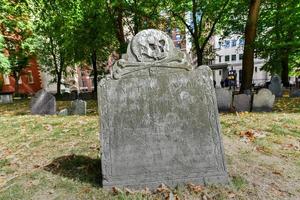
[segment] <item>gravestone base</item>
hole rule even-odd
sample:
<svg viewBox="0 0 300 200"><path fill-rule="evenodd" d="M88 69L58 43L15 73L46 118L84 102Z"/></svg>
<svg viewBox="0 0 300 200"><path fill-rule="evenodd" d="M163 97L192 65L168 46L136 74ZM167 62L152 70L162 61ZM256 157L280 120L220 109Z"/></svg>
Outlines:
<svg viewBox="0 0 300 200"><path fill-rule="evenodd" d="M189 183L192 183L198 185L207 185L218 184L222 183L223 184L227 184L229 179L227 175L222 174L219 176L213 175L215 176L211 176L208 172L207 175L202 177L200 177L196 174L194 175L199 177L198 178L188 177L182 178L178 178L177 174L172 175L174 176L173 178L169 176L167 177L162 176L160 180L156 178L155 179L147 177L142 179L138 179L135 177L129 178L128 180L124 181L120 181L116 180L116 181L103 182L102 185L104 189L111 189L112 187L125 188L132 188L137 190L141 190L146 188L146 187L150 189L150 190L154 190L158 188L161 184L164 184L170 188L174 188L178 186L184 186Z"/></svg>

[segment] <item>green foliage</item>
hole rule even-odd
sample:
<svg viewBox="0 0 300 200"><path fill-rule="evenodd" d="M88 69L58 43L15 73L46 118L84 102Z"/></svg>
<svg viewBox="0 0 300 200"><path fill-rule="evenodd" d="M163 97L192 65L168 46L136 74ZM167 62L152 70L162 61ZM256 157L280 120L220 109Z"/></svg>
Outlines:
<svg viewBox="0 0 300 200"><path fill-rule="evenodd" d="M7 73L9 72L10 64L7 56L4 55L4 39L2 35L0 33L0 73Z"/></svg>
<svg viewBox="0 0 300 200"><path fill-rule="evenodd" d="M109 55L116 47L116 41L114 35L112 35L113 31L112 22L109 18L107 18L108 13L104 6L99 6L105 4L105 0L98 1L94 0L90 0L88 4L85 0L77 3L80 10L80 16L77 20L76 24L74 37L75 53L75 60L88 63L91 63L91 57L94 52L97 54L97 60L99 64L103 66Z"/></svg>
<svg viewBox="0 0 300 200"><path fill-rule="evenodd" d="M35 37L33 33L33 26L31 16L30 9L28 1L22 0L19 1L1 0L0 17L0 29L1 33L0 40L0 60L1 64L0 68L0 72L5 73L12 73L16 79L18 79L24 68L28 67L29 61L33 55L37 45L35 41ZM18 91L18 86L16 83L16 94ZM5 48L6 55L3 54Z"/></svg>
<svg viewBox="0 0 300 200"><path fill-rule="evenodd" d="M264 2L260 15L258 39L256 44L258 53L261 57L268 59L268 61L264 67L264 69L273 73L280 73L282 69L281 63L283 56L287 55L289 58L289 65L290 71L300 66L299 60L300 58L299 52L300 48L300 3L297 1L269 0Z"/></svg>
<svg viewBox="0 0 300 200"><path fill-rule="evenodd" d="M212 59L214 59L214 55L210 55L212 53L209 42L210 39L216 31L218 24L225 20L225 16L229 17L229 15L233 13L232 10L236 4L232 4L232 0L207 1L191 0L177 0L175 1L165 1L165 5L170 15L174 18L176 22L184 25L190 34L192 38L193 46L196 52L198 60L198 65L205 63Z"/></svg>

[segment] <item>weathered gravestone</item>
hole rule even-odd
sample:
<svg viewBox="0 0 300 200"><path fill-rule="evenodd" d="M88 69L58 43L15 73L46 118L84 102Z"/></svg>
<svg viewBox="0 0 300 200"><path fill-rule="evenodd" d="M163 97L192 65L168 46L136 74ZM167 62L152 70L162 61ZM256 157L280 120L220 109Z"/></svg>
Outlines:
<svg viewBox="0 0 300 200"><path fill-rule="evenodd" d="M217 103L219 111L229 111L231 109L232 99L232 91L227 89L221 88L216 88L215 91L216 93Z"/></svg>
<svg viewBox="0 0 300 200"><path fill-rule="evenodd" d="M277 97L281 97L282 95L282 86L281 79L278 75L274 75L273 77L272 75L270 86L269 84L269 88L273 94Z"/></svg>
<svg viewBox="0 0 300 200"><path fill-rule="evenodd" d="M63 109L59 111L58 114L58 115L63 116L67 116L69 113L68 109Z"/></svg>
<svg viewBox="0 0 300 200"><path fill-rule="evenodd" d="M80 100L78 99L73 101L72 100L70 108L68 109L68 113L71 115L86 115L86 105L87 105L86 101Z"/></svg>
<svg viewBox="0 0 300 200"><path fill-rule="evenodd" d="M238 94L240 95L235 95L233 101L233 106L235 110L235 111L240 112L244 112L248 111L249 113L251 106L251 95L243 94Z"/></svg>
<svg viewBox="0 0 300 200"><path fill-rule="evenodd" d="M46 91L47 90L42 89L37 92L34 97L32 97L30 104L31 113L33 114L44 115L52 115L56 114L56 101L54 96Z"/></svg>
<svg viewBox="0 0 300 200"><path fill-rule="evenodd" d="M272 111L273 106L275 99L275 95L273 95L271 91L267 89L262 89L256 94L254 94L252 107L252 111L257 112L268 112Z"/></svg>
<svg viewBox="0 0 300 200"><path fill-rule="evenodd" d="M9 103L13 103L13 100L12 93L0 93L0 103L5 104Z"/></svg>
<svg viewBox="0 0 300 200"><path fill-rule="evenodd" d="M205 65L193 70L183 54L176 50L171 39L164 33L157 30L149 29L139 33L133 38L128 47L126 56L113 65L113 78L102 79L98 88L98 100L101 129L101 141L102 153L101 157L102 169L102 183L104 188L109 188L113 186L135 188L155 188L162 183L172 186L185 183L226 183L228 178L224 162L223 146L220 134L220 127L215 94L213 84L211 70Z"/></svg>
<svg viewBox="0 0 300 200"><path fill-rule="evenodd" d="M291 97L300 97L300 89L294 89L291 93Z"/></svg>

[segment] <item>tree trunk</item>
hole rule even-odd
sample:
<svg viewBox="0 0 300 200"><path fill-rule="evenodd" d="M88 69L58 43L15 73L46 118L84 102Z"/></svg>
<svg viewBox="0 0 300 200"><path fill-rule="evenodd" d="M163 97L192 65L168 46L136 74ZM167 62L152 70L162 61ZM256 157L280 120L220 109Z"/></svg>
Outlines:
<svg viewBox="0 0 300 200"><path fill-rule="evenodd" d="M57 95L61 95L61 84L62 76L64 65L64 57L63 59L62 54L60 54L60 60L59 69L55 72L57 72Z"/></svg>
<svg viewBox="0 0 300 200"><path fill-rule="evenodd" d="M20 73L16 72L13 72L13 74L15 81L15 92L14 92L17 96L19 93L19 85L18 81L19 83Z"/></svg>
<svg viewBox="0 0 300 200"><path fill-rule="evenodd" d="M281 75L282 82L284 87L289 87L289 72L288 63L289 57L288 52L289 51L285 50L281 52L281 64L282 68Z"/></svg>
<svg viewBox="0 0 300 200"><path fill-rule="evenodd" d="M57 75L57 95L61 95L61 84L62 74L60 70L59 73Z"/></svg>
<svg viewBox="0 0 300 200"><path fill-rule="evenodd" d="M92 64L94 75L93 73L94 78L93 79L94 89L93 93L96 94L97 94L97 80L98 76L97 63L97 58L96 51L93 51L91 58L92 60Z"/></svg>
<svg viewBox="0 0 300 200"><path fill-rule="evenodd" d="M242 69L242 77L243 77L240 90L240 93L242 93L246 90L248 90L252 88L253 71L254 65L254 40L255 42L257 23L259 15L259 11L261 0L251 0L250 3L249 8L249 12L247 22L245 29L245 43L243 56Z"/></svg>
<svg viewBox="0 0 300 200"><path fill-rule="evenodd" d="M116 30L116 35L120 45L120 52L121 54L126 52L127 46L124 35L123 18L123 12L121 8L117 8L117 18L115 22L116 28L115 26Z"/></svg>
<svg viewBox="0 0 300 200"><path fill-rule="evenodd" d="M197 66L199 66L203 64L202 62L203 60L203 51L201 50L198 38L194 38L195 50L196 50L197 60Z"/></svg>

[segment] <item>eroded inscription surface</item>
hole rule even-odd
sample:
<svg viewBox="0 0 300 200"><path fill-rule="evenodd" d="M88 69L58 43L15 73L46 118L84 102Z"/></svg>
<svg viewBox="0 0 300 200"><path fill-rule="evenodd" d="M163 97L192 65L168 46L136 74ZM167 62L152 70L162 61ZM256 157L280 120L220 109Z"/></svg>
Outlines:
<svg viewBox="0 0 300 200"><path fill-rule="evenodd" d="M112 186L141 187L157 187L161 182L172 186L177 184L190 182L201 183L211 182L216 183L222 183L227 182L227 175L224 163L223 152L215 94L211 77L211 70L207 67L202 67L191 71L180 71L180 73L160 73L153 75L147 73L143 76L104 81L98 89L99 93L100 121L101 126L102 164L103 186L108 187Z"/></svg>

